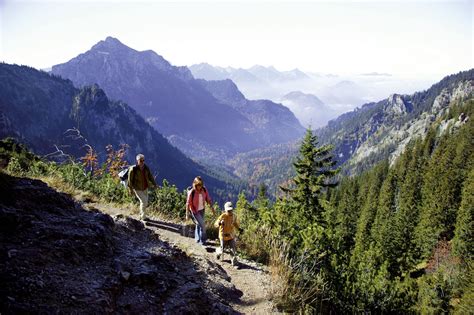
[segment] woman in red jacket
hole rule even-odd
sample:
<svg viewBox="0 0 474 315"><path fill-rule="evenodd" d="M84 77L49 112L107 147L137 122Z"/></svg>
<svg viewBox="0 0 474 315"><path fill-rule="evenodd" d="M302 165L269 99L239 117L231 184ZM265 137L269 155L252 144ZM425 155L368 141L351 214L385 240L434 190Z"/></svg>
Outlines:
<svg viewBox="0 0 474 315"><path fill-rule="evenodd" d="M196 242L206 245L206 230L204 217L205 211L205 204L207 203L215 216L215 211L212 206L212 202L208 192L206 188L204 187L202 178L198 175L193 181L193 188L188 192L186 207L187 211L190 211L193 217L196 224L195 231L195 238Z"/></svg>

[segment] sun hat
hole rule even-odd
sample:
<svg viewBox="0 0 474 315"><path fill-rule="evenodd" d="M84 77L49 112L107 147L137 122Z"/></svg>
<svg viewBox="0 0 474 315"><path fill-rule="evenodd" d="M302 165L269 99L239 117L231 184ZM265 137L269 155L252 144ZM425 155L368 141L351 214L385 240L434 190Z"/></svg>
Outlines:
<svg viewBox="0 0 474 315"><path fill-rule="evenodd" d="M229 211L233 210L232 202L229 201L225 203L224 208L225 211Z"/></svg>

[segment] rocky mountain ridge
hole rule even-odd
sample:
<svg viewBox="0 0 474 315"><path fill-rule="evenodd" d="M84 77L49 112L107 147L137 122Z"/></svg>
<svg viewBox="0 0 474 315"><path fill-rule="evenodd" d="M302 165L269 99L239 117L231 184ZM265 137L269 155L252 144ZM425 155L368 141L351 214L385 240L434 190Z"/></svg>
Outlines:
<svg viewBox="0 0 474 315"><path fill-rule="evenodd" d="M474 70L470 70L446 77L426 91L416 93L412 95L401 95L395 94L380 102L367 104L361 108L343 115L329 123L327 127L316 131L322 143L330 143L335 145L335 153L339 160L340 164L345 163L345 167L349 173L357 172L388 156L392 162L401 153L408 142L417 137L423 137L428 131L433 123L446 113L451 104L472 98L474 93ZM453 123L457 118L454 118L441 124ZM372 161L365 166L367 161Z"/></svg>

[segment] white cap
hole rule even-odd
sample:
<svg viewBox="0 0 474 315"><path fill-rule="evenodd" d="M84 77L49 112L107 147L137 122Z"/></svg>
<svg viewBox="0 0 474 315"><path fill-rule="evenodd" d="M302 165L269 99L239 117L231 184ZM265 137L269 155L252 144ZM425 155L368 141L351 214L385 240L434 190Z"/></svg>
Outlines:
<svg viewBox="0 0 474 315"><path fill-rule="evenodd" d="M228 201L229 202L226 202L224 206L224 210L227 211L233 210L232 202Z"/></svg>

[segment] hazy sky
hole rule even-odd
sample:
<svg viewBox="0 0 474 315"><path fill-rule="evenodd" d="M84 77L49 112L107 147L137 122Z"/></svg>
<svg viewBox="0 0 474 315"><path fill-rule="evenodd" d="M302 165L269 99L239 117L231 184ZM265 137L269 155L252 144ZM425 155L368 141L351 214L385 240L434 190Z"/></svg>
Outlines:
<svg viewBox="0 0 474 315"><path fill-rule="evenodd" d="M171 2L157 1L42 1L0 0L0 60L10 63L24 64L43 69L67 61L90 48L97 42L111 35L136 50L152 49L174 65L187 65L204 62L219 66L248 67L257 64L274 66L280 70L289 70L297 67L305 71L332 73L355 73L380 72L413 76L433 75L439 77L473 67L474 49L473 29L474 1L361 1L310 1L294 2L272 1L175 1Z"/></svg>

